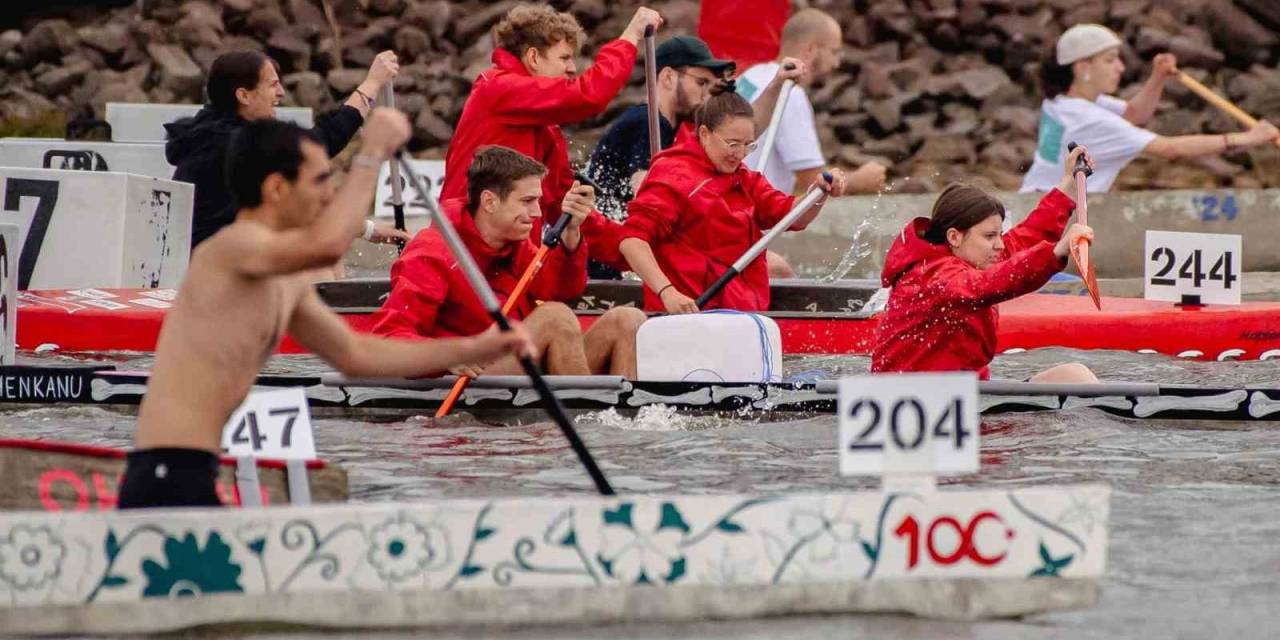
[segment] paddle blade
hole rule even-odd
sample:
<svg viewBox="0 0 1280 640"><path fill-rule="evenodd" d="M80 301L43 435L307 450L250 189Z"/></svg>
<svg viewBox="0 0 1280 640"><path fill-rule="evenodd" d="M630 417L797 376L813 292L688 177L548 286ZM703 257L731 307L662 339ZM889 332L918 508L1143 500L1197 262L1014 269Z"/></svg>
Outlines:
<svg viewBox="0 0 1280 640"><path fill-rule="evenodd" d="M1071 248L1070 253L1072 260L1085 283L1087 290L1097 309L1101 310L1101 300L1095 270L1089 258L1089 243L1082 239Z"/></svg>

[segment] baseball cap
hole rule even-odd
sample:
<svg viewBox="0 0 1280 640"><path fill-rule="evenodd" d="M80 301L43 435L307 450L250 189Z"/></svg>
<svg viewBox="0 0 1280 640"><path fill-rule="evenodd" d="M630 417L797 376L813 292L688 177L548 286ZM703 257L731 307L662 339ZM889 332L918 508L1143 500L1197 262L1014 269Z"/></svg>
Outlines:
<svg viewBox="0 0 1280 640"><path fill-rule="evenodd" d="M1056 60L1059 65L1067 65L1091 57L1108 49L1119 46L1123 43L1116 34L1105 26L1094 24L1078 24L1066 30L1058 40L1056 46Z"/></svg>
<svg viewBox="0 0 1280 640"><path fill-rule="evenodd" d="M718 75L722 75L727 70L731 70L735 65L734 61L718 59L713 56L708 46L702 39L692 36L681 35L670 38L656 47L656 65L659 70L668 67L695 66L705 68Z"/></svg>

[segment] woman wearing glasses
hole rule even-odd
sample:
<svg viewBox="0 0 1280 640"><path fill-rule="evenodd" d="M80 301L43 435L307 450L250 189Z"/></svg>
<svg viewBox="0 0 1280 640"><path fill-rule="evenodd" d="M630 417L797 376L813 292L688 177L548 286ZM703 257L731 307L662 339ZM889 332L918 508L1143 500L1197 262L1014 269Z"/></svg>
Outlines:
<svg viewBox="0 0 1280 640"><path fill-rule="evenodd" d="M756 147L752 107L743 97L731 91L711 98L695 113L693 135L680 135L673 146L653 157L650 170L630 204L619 250L645 284L644 309L688 314L699 310L693 301L795 204L795 198L772 187L762 175L745 167L742 160ZM769 308L769 278L763 254L739 274L708 307L761 312ZM817 179L814 186L838 197L845 189L843 173L834 169L832 183ZM801 230L815 218L825 201L824 197L799 219L789 230Z"/></svg>

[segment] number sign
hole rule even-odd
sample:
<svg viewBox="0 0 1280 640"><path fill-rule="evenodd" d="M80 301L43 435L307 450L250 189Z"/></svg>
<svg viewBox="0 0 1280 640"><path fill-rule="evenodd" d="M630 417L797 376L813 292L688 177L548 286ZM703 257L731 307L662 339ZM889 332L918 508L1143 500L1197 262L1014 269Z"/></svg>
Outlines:
<svg viewBox="0 0 1280 640"><path fill-rule="evenodd" d="M977 377L972 373L942 373L938 374L890 374L845 378L840 381L838 406L839 422L840 472L845 475L876 475L892 473L964 473L978 471L979 431Z"/></svg>
<svg viewBox="0 0 1280 640"><path fill-rule="evenodd" d="M1145 250L1145 276L1144 297L1149 300L1180 302L1184 296L1199 296L1200 303L1240 305L1241 297L1242 241L1240 235L1150 231L1146 233Z"/></svg>
<svg viewBox="0 0 1280 640"><path fill-rule="evenodd" d="M252 391L223 428L222 449L230 455L290 459L314 459L316 454L308 406L304 390L299 388L264 391Z"/></svg>
<svg viewBox="0 0 1280 640"><path fill-rule="evenodd" d="M427 160L411 159L410 163L415 171L432 190L431 196L439 200L440 190L443 185L445 163L441 160ZM380 218L391 218L394 214L392 203L392 187L389 163L383 163L380 169L376 191L374 215ZM429 215L423 196L413 187L406 176L401 175L401 195L407 217Z"/></svg>

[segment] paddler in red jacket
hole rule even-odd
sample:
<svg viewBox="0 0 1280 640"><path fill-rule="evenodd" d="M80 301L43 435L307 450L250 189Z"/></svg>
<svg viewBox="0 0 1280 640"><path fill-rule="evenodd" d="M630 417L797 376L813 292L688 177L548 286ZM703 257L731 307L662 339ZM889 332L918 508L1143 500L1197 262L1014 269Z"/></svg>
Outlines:
<svg viewBox="0 0 1280 640"><path fill-rule="evenodd" d="M440 199L463 198L467 192L467 168L479 147L496 144L512 148L544 164L548 170L543 183L542 209L550 225L559 218L561 201L574 183L567 142L559 126L579 122L600 114L629 80L646 27L658 27L663 21L656 11L641 7L618 39L601 46L593 65L580 75L575 75L574 56L585 35L573 15L559 12L544 4L523 4L512 9L494 29L493 65L476 79L446 154L446 168ZM619 266L622 258L617 254L618 226L594 211L581 228L593 260ZM538 222L533 229L535 242L542 226Z"/></svg>
<svg viewBox="0 0 1280 640"><path fill-rule="evenodd" d="M672 313L695 313L699 310L694 301L795 205L797 199L772 187L762 175L746 168L742 161L756 145L752 106L737 93L727 92L711 98L696 112L694 133L681 135L672 147L656 155L636 197L630 203L619 250L645 283L644 308ZM769 275L763 254L750 263L706 306L753 312L768 310L770 300ZM845 182L842 172L834 169L830 185L820 177L813 183L835 197L843 193ZM802 230L816 217L826 199L819 199L789 230Z"/></svg>
<svg viewBox="0 0 1280 640"><path fill-rule="evenodd" d="M507 315L521 320L542 355L542 366L547 373L566 375L610 374L636 377L635 334L645 317L639 309L618 307L602 315L584 335L576 315L562 302L580 296L586 284L586 253L580 227L595 205L592 188L574 183L560 204L566 215L573 216L561 236L561 245L550 251L524 294ZM492 146L479 150L468 170L468 196L442 202L443 212L449 216L501 303L505 303L538 250L529 237L530 229L542 214L539 206L546 166L506 147ZM391 268L391 294L373 318L373 333L389 337L432 338L475 335L484 332L493 322L455 262L439 230L432 226L418 233ZM481 373L509 375L523 372L514 356L492 363L474 363L452 371L476 377Z"/></svg>
<svg viewBox="0 0 1280 640"><path fill-rule="evenodd" d="M1065 193L1074 185L1071 171L1086 148L1080 146L1069 155L1063 179L1057 189L1050 191L1021 224L1001 234L1005 211L1001 201L970 185L952 184L937 198L930 218L917 218L907 224L889 249L882 275L882 285L893 288L878 327L871 368L873 372L945 371L975 371L985 380L997 346L998 303L1034 292L1065 267L1069 249L1080 237L1092 241L1093 229L1080 224L1067 225L1076 202ZM1096 377L1083 365L1072 363L1054 367L1031 378L1031 382L1097 382Z"/></svg>

